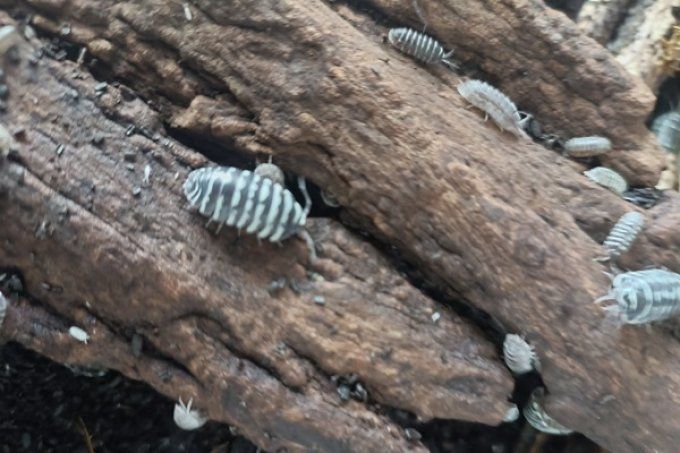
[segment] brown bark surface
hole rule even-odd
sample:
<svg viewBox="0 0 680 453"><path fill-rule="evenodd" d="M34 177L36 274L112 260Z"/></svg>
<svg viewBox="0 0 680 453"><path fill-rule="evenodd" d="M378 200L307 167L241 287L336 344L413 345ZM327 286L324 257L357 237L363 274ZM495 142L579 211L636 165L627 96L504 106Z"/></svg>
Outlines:
<svg viewBox="0 0 680 453"><path fill-rule="evenodd" d="M443 68L425 69L382 43L385 24L419 25L411 1L374 1L366 11L314 1L191 1L192 20L185 18L181 2L44 1L19 2L34 13L33 22L40 29L58 31L65 22L71 27L67 39L85 46L114 75L153 101L163 120L189 135L251 155L273 154L278 163L335 194L345 209L342 217L397 249L438 289L489 313L511 332L525 333L539 353L548 390L547 409L557 420L615 451L672 450L680 438L677 420L680 415L680 345L667 329L613 328L592 301L607 290L606 268L592 260L603 252L597 244L620 215L634 207L579 175L583 168L540 146L517 141L469 110L454 88L461 78ZM135 199L130 188L141 178L121 167L126 142L99 151L74 140L59 159L48 151L89 118L86 112L67 128L18 100L8 119L49 130L29 136L23 185L9 177L2 200L14 223L0 230L12 235L9 259L37 282L47 278L64 289L60 296L38 289L35 296L72 320L87 299L99 323L144 327L158 353L179 363L204 387L188 388L204 398L210 417L234 423L263 447L369 449L386 441L385 449L403 449L405 442L385 418L358 403L341 406L324 376L360 371L375 401L422 415L497 423L505 411L509 382L485 340L449 312L434 329L428 315L442 308L409 285L376 253L336 225L313 221L312 234L320 248L319 277L308 278L304 246L294 240L280 249L244 238L235 245L233 231L214 239L180 205L180 189L190 152L141 139L158 178ZM655 184L662 160L642 122L653 106L651 93L565 18L537 1L420 1L429 30L554 130L569 134L602 133L613 138L617 149L607 161L638 184ZM635 266L664 265L678 272L678 194L647 213L648 228L633 252ZM153 127L159 120L117 104L114 92L99 98L100 109L118 119L118 137L127 121ZM33 241L31 233L53 206L65 204L76 212L45 243ZM305 291L271 297L265 287L282 274L304 282ZM30 336L19 340L40 350L40 340ZM287 344L285 359L274 353L280 340ZM49 69L61 83L82 84ZM327 298L323 309L311 302L315 294ZM59 346L41 348L59 358ZM4 171L12 174L22 170L12 163ZM53 204L40 204L42 196L53 196ZM32 260L25 247L39 248ZM250 411L235 402L244 398ZM276 443L262 432L276 433ZM17 76L12 88L26 82ZM56 98L46 87L45 99Z"/></svg>

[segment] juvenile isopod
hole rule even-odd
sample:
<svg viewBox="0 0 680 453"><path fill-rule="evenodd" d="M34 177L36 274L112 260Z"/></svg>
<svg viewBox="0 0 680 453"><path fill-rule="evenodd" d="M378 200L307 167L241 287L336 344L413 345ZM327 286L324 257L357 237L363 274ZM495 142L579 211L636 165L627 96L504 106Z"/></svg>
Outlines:
<svg viewBox="0 0 680 453"><path fill-rule="evenodd" d="M78 327L74 326L73 326L69 328L69 335L71 336L78 341L82 342L86 344L87 344L90 337L89 336L84 330Z"/></svg>
<svg viewBox="0 0 680 453"><path fill-rule="evenodd" d="M505 415L503 419L503 422L507 423L511 423L516 421L519 417L520 415L520 411L516 404L512 404L512 406L508 410Z"/></svg>
<svg viewBox="0 0 680 453"><path fill-rule="evenodd" d="M194 430L203 426L208 420L206 417L202 416L199 411L191 408L193 398L190 399L187 405L185 405L180 396L179 402L175 404L173 415L173 419L178 427L184 430Z"/></svg>
<svg viewBox="0 0 680 453"><path fill-rule="evenodd" d="M461 96L474 106L484 111L486 115L490 116L497 125L503 130L509 131L520 138L530 140L530 138L524 130L524 123L532 118L529 114L523 119L515 104L504 93L483 81L477 80L469 80L458 85L457 89Z"/></svg>
<svg viewBox="0 0 680 453"><path fill-rule="evenodd" d="M504 339L503 348L504 361L510 370L517 375L525 374L540 366L538 357L535 352L533 347L526 342L520 335L512 334L507 334Z"/></svg>
<svg viewBox="0 0 680 453"><path fill-rule="evenodd" d="M301 235L309 245L311 254L315 256L311 238L304 228L311 205L311 201L303 178L299 178L299 186L305 198L306 204L304 208L297 202L291 192L279 184L252 172L231 167L205 167L191 172L183 186L184 193L190 205L198 208L199 213L209 218L208 224L213 221L218 223L217 233L225 225L245 230L249 234L255 234L258 238L276 242L284 240L295 234Z"/></svg>
<svg viewBox="0 0 680 453"><path fill-rule="evenodd" d="M605 167L596 167L586 171L583 173L592 181L618 194L622 194L628 189L628 185L625 179L615 171Z"/></svg>
<svg viewBox="0 0 680 453"><path fill-rule="evenodd" d="M680 313L680 275L663 269L649 269L640 271L628 272L619 274L614 277L610 291L604 296L597 299L594 303L600 303L607 300L615 300L617 304L605 306L604 310L624 323L631 324L641 324L666 319Z"/></svg>
<svg viewBox="0 0 680 453"><path fill-rule="evenodd" d="M2 293L1 291L0 294L0 329L1 331L4 320L6 311L7 310L8 302L7 300Z"/></svg>
<svg viewBox="0 0 680 453"><path fill-rule="evenodd" d="M429 36L406 27L391 28L388 33L388 42L402 52L426 64L443 63L451 67L456 68L455 64L448 59L453 55L453 51L445 52L444 47L436 40Z"/></svg>
<svg viewBox="0 0 680 453"><path fill-rule="evenodd" d="M633 211L625 214L621 217L612 229L602 245L608 253L606 257L599 258L599 260L612 260L617 258L622 254L629 250L634 241L644 225L644 218L639 212Z"/></svg>
<svg viewBox="0 0 680 453"><path fill-rule="evenodd" d="M661 115L654 120L652 124L652 131L655 133L658 144L668 151L676 154L680 152L680 112L672 111Z"/></svg>
<svg viewBox="0 0 680 453"><path fill-rule="evenodd" d="M604 137L594 136L590 136L586 137L578 137L567 140L564 144L564 150L566 155L570 157L581 158L599 156L611 150L612 145L610 140Z"/></svg>
<svg viewBox="0 0 680 453"><path fill-rule="evenodd" d="M572 433L573 431L563 426L547 414L543 407L544 390L539 387L533 391L527 404L523 410L523 414L528 423L537 430L546 433L556 435L566 435Z"/></svg>
<svg viewBox="0 0 680 453"><path fill-rule="evenodd" d="M259 175L264 178L268 178L277 183L283 186L285 181L285 176L282 170L276 165L272 163L270 158L270 161L266 163L262 163L257 165L254 171L255 174Z"/></svg>

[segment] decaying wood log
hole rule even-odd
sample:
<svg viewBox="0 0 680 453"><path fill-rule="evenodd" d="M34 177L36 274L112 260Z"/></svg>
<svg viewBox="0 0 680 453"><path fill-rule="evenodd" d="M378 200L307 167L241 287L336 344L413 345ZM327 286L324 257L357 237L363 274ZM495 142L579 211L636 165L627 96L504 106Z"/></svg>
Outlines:
<svg viewBox="0 0 680 453"><path fill-rule="evenodd" d="M632 74L642 79L651 89L656 91L665 78L671 74L664 72L664 66L662 62L662 41L669 33L673 25L677 23L672 13L672 7L678 7L677 1L671 0L644 0L638 2L628 13L625 20L618 29L616 39L609 44L609 48L614 52L618 61Z"/></svg>
<svg viewBox="0 0 680 453"><path fill-rule="evenodd" d="M540 355L542 375L550 393L546 408L558 421L614 451L672 450L680 438L677 420L680 413L680 344L665 329L612 328L592 301L607 290L606 268L592 260L603 253L596 242L630 205L578 174L583 168L538 145L520 143L469 111L454 89L461 78L443 68L425 69L387 46L379 39L389 24L419 25L411 1L374 0L367 11L313 1L193 1L190 21L179 2L148 0L142 2L29 0L16 3L33 13L35 27L55 33L69 23L68 40L87 47L115 78L131 85L157 106L162 119L189 136L221 144L252 155L272 154L286 169L305 176L337 196L344 208L344 219L394 247L438 289L489 313L510 331L525 333ZM423 415L499 422L509 384L481 338L450 315L445 331L415 328L437 305L391 273L385 285L381 276L389 266L337 226L314 225L324 266L299 296L288 291L273 302L264 288L284 270L297 280L305 280L304 246L288 244L284 255L271 246L257 247L251 239L211 238L177 205L179 185L168 176L187 169L166 157L157 172L165 177L134 199L129 184L135 180L118 165L106 168L112 156L96 152L86 159L85 149L50 162L44 149L56 143L42 138L64 133L54 125L48 134L32 136L25 184L10 183L5 192L24 201L5 204L17 226L8 228L16 244L32 246L27 234L49 211L35 201L52 187L82 209L41 246L33 262L26 253L7 251L32 280L53 279L65 288L62 297L39 289L34 295L70 319L76 319L73 297L94 302L91 310L101 320L141 327L161 354L181 363L198 382L220 390L220 401L206 402L210 416L242 426L247 435L263 446L366 448L389 441L385 448L404 448L402 437L385 436L391 423L358 404L340 406L322 376L376 367L362 377L378 401ZM653 104L652 94L573 24L538 1L419 1L430 31L552 129L563 134L601 133L612 138L617 149L606 162L625 173L634 184L654 185L663 161L643 123ZM678 272L677 193L649 212L650 228L635 249L636 265L664 265ZM316 294L326 297L327 306L342 306L343 329L334 330L309 299ZM361 341L380 351L397 341L386 365L355 349ZM426 371L428 361L457 346L458 362ZM58 171L67 161L85 160L91 178L72 178L74 170ZM253 401L274 401L251 412L235 403L229 388ZM377 263L372 280L350 270L366 257ZM31 118L20 108L8 118L48 127L49 118ZM406 390L381 382L408 369ZM293 359L279 359L272 351L282 337ZM247 387L242 377L263 374L260 388ZM472 338L473 354L457 343L461 336ZM179 152L156 146L150 156ZM235 364L242 353L249 361L244 371ZM101 275L123 285L102 285ZM420 353L422 368L408 368ZM470 382L487 373L482 388ZM305 420L300 407L309 408L312 421ZM70 242L90 229L80 245ZM345 254L344 240L357 242ZM68 256L71 268L57 267ZM384 291L391 302L376 302ZM275 431L276 442L261 434ZM411 332L422 335L412 344ZM351 437L352 445L336 443Z"/></svg>
<svg viewBox="0 0 680 453"><path fill-rule="evenodd" d="M377 252L334 222L315 220L312 231L323 251L323 259L313 270L307 266L305 245L293 241L280 248L228 233L216 238L203 228L204 221L186 211L181 190L188 164L199 165L205 160L152 128L157 121L149 107L112 86L103 88L70 62L41 61L35 66L7 67L11 109L3 118L10 129L21 130L19 163L5 162L0 173L1 263L22 269L31 296L48 304L59 316L24 301L10 307L4 334L61 362L110 367L151 384L172 397L192 398L213 419L231 423L271 452L280 448L343 451L407 448L399 428L370 406L352 402L343 405L329 376L356 373L374 402L415 412L418 416L463 419L491 424L502 421L513 386L492 345L462 319L421 294L395 272ZM150 355L135 359L124 332L131 328L152 346ZM75 342L68 334L69 320L90 334L88 345ZM154 141L140 134L129 137L129 124L153 133ZM143 184L143 167L151 167L151 183ZM437 309L442 317L434 324L431 316Z"/></svg>
<svg viewBox="0 0 680 453"><path fill-rule="evenodd" d="M583 3L578 13L577 20L579 28L602 45L606 45L609 41L617 26L622 20L626 13L627 9L631 4L633 0L610 0L606 1L598 0L588 0Z"/></svg>

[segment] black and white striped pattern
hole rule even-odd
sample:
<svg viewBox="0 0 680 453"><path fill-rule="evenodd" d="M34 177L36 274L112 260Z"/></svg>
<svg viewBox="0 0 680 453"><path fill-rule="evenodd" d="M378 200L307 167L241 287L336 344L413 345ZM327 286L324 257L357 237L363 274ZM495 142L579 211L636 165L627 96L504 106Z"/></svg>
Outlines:
<svg viewBox="0 0 680 453"><path fill-rule="evenodd" d="M538 388L533 391L527 404L523 410L523 414L528 423L537 430L546 433L556 435L566 435L572 433L573 431L563 426L547 414L543 407L544 390L542 388Z"/></svg>
<svg viewBox="0 0 680 453"><path fill-rule="evenodd" d="M633 211L623 215L612 229L603 244L608 254L608 259L614 259L629 250L634 241L644 225L644 217L638 212Z"/></svg>
<svg viewBox="0 0 680 453"><path fill-rule="evenodd" d="M514 102L502 92L486 82L479 80L469 80L458 85L457 89L460 95L473 105L486 113L503 130L509 131L519 138L530 140L530 138L523 127L526 122L531 120L531 115L523 119Z"/></svg>
<svg viewBox="0 0 680 453"><path fill-rule="evenodd" d="M663 269L651 269L624 273L615 276L609 293L594 302L599 303L606 300L616 300L616 305L607 306L603 309L618 318L623 322L629 324L641 324L666 319L680 313L680 275Z"/></svg>
<svg viewBox="0 0 680 453"><path fill-rule="evenodd" d="M674 153L680 153L680 113L676 111L672 111L661 115L654 120L652 124L652 129L656 136L659 144L668 151Z"/></svg>
<svg viewBox="0 0 680 453"><path fill-rule="evenodd" d="M427 64L432 64L441 62L453 66L453 64L448 59L454 51L446 52L441 44L433 38L409 28L402 27L390 29L388 33L388 40L395 48L408 55Z"/></svg>
<svg viewBox="0 0 680 453"><path fill-rule="evenodd" d="M581 158L601 155L611 150L612 145L610 140L604 137L596 136L589 136L587 137L578 137L567 140L564 145L565 154L570 157Z"/></svg>
<svg viewBox="0 0 680 453"><path fill-rule="evenodd" d="M303 209L296 201L292 193L279 184L252 172L231 167L210 167L196 170L190 173L184 185L184 193L192 207L197 207L200 213L219 224L244 229L250 234L256 234L258 238L274 242L283 240L303 230L306 222L309 206Z"/></svg>

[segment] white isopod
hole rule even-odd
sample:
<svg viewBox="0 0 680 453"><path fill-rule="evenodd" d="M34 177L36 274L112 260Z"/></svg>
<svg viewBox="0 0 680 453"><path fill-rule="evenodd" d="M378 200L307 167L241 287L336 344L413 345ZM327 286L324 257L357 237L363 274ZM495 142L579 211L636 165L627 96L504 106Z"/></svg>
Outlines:
<svg viewBox="0 0 680 453"><path fill-rule="evenodd" d="M652 124L652 130L655 134L659 144L668 151L676 154L680 152L680 112L672 111L661 115L654 120Z"/></svg>
<svg viewBox="0 0 680 453"><path fill-rule="evenodd" d="M571 434L573 431L563 426L547 414L543 407L544 390L539 387L533 391L527 404L523 410L523 414L528 423L537 430L546 433L556 435L564 435Z"/></svg>
<svg viewBox="0 0 680 453"><path fill-rule="evenodd" d="M504 93L483 81L477 80L469 80L458 85L457 89L461 96L465 98L471 104L485 112L501 129L509 131L520 138L530 140L529 136L523 129L525 122L530 120L532 116L528 115L523 119L515 104Z"/></svg>
<svg viewBox="0 0 680 453"><path fill-rule="evenodd" d="M8 305L8 301L7 300L2 293L1 291L0 294L0 329L1 331Z"/></svg>
<svg viewBox="0 0 680 453"><path fill-rule="evenodd" d="M615 276L612 281L612 287L606 295L597 299L594 303L600 303L607 300L615 300L617 304L605 306L604 310L625 324L641 324L669 318L680 313L680 275L663 269L649 269L640 271L622 273Z"/></svg>
<svg viewBox="0 0 680 453"><path fill-rule="evenodd" d="M608 168L599 166L584 172L584 174L592 181L618 194L623 194L628 188L628 184L624 178L618 173Z"/></svg>
<svg viewBox="0 0 680 453"><path fill-rule="evenodd" d="M511 371L519 375L527 373L533 370L534 368L539 369L540 365L539 359L535 352L533 347L526 342L520 335L512 334L507 334L504 339L503 348L504 361Z"/></svg>
<svg viewBox="0 0 680 453"><path fill-rule="evenodd" d="M593 136L589 136L587 137L578 137L567 140L564 145L565 154L570 157L581 158L601 155L611 150L612 146L611 141L605 137Z"/></svg>
<svg viewBox="0 0 680 453"><path fill-rule="evenodd" d="M90 337L89 336L84 330L78 327L74 326L73 326L69 328L69 335L71 336L78 341L82 342L86 344L87 344Z"/></svg>
<svg viewBox="0 0 680 453"><path fill-rule="evenodd" d="M615 259L630 249L632 244L644 226L644 217L639 212L633 211L625 214L621 217L612 229L603 244L608 256L597 259L601 261Z"/></svg>
<svg viewBox="0 0 680 453"><path fill-rule="evenodd" d="M178 404L177 402L174 407L173 418L178 427L184 430L194 430L203 426L208 420L206 417L202 416L199 411L191 408L193 398L190 399L187 405L185 405L180 396Z"/></svg>
<svg viewBox="0 0 680 453"><path fill-rule="evenodd" d="M388 31L388 41L396 48L402 52L413 57L418 60L427 64L442 63L454 68L457 66L447 58L452 57L453 51L445 52L444 47L436 40L429 36L406 27L394 28Z"/></svg>
<svg viewBox="0 0 680 453"><path fill-rule="evenodd" d="M270 161L266 163L262 163L257 165L254 171L255 174L259 175L264 178L267 178L283 186L285 181L285 176L282 170L276 165L271 162L271 158Z"/></svg>

